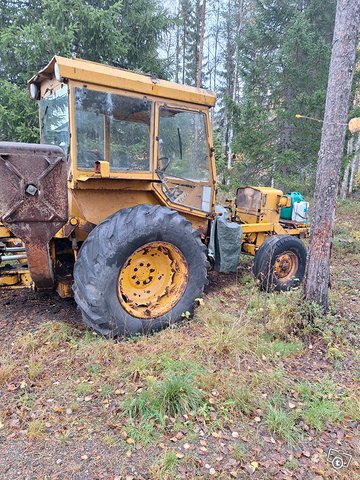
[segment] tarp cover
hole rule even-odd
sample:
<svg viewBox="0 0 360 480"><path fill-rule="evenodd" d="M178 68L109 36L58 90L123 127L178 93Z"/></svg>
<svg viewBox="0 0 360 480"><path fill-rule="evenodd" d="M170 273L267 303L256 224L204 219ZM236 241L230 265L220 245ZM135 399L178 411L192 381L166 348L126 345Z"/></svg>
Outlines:
<svg viewBox="0 0 360 480"><path fill-rule="evenodd" d="M229 216L227 211L225 208L217 206L216 211L222 214L218 216L211 223L210 241L208 248L208 254L214 263L214 268L216 271L225 273L236 272L240 257L241 249L242 228L240 224L228 220Z"/></svg>

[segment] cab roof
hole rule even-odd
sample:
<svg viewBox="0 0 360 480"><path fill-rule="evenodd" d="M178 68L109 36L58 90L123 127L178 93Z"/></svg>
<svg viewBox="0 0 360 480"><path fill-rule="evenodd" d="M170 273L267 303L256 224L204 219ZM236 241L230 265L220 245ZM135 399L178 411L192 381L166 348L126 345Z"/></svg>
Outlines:
<svg viewBox="0 0 360 480"><path fill-rule="evenodd" d="M42 69L28 81L28 84L34 83L38 84L54 76L54 71L55 65L57 62L60 75L64 80L74 80L85 83L108 87L159 97L163 99L176 100L212 107L216 101L216 96L214 92L198 88L167 81L159 79L153 76L142 74L127 70L80 59L70 59L59 56L54 56L47 66Z"/></svg>

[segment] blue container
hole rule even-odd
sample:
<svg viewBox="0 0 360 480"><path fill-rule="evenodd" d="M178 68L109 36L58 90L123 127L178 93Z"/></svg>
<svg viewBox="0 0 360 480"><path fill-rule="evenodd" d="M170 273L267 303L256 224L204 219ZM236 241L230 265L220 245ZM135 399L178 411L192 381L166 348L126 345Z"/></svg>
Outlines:
<svg viewBox="0 0 360 480"><path fill-rule="evenodd" d="M282 207L281 209L280 218L286 220L291 220L294 203L303 201L304 199L303 195L301 193L297 192L292 192L285 194L290 197L291 197L291 206L289 207Z"/></svg>

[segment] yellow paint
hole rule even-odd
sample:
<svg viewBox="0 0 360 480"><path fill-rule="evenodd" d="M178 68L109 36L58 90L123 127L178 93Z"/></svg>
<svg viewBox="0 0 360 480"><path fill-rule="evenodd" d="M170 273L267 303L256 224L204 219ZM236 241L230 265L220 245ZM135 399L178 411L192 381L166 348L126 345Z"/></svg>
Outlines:
<svg viewBox="0 0 360 480"><path fill-rule="evenodd" d="M110 165L109 161L99 161L100 171L100 176L103 178L110 178Z"/></svg>
<svg viewBox="0 0 360 480"><path fill-rule="evenodd" d="M128 313L138 318L150 319L158 317L167 313L178 303L184 293L188 280L188 266L184 256L178 248L167 242L151 242L137 249L127 260L119 273L118 286L118 297L121 304Z"/></svg>
<svg viewBox="0 0 360 480"><path fill-rule="evenodd" d="M56 62L59 68L60 74L63 79L74 80L84 84L94 84L99 86L125 90L129 92L169 99L209 106L214 106L216 101L216 96L214 92L209 91L202 89L178 84L146 75L101 64L80 59L71 59L58 56L55 56L44 69L30 79L28 84L35 83L39 84L44 81L49 81L49 76L54 79L54 66Z"/></svg>
<svg viewBox="0 0 360 480"><path fill-rule="evenodd" d="M73 295L72 286L72 282L65 282L59 281L56 287L56 290L60 297L63 298L71 298Z"/></svg>
<svg viewBox="0 0 360 480"><path fill-rule="evenodd" d="M11 232L4 226L0 223L0 238L7 238L12 236Z"/></svg>
<svg viewBox="0 0 360 480"><path fill-rule="evenodd" d="M0 278L0 287L6 286L10 286L15 285L19 282L19 276L16 274L10 274L12 275L7 274L5 275L1 275Z"/></svg>

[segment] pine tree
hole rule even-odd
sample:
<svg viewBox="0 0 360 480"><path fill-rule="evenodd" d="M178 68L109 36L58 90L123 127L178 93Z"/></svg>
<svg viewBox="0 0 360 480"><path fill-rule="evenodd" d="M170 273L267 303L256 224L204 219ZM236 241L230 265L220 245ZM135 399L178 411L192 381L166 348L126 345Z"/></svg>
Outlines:
<svg viewBox="0 0 360 480"><path fill-rule="evenodd" d="M235 134L233 144L234 150L241 162L237 166L240 177L252 172L251 181L279 186L285 190L302 189L311 190L313 183L317 152L319 148L321 123L296 119L295 114L301 114L319 119L323 116L328 66L330 57L329 33L333 27L335 7L335 0L328 0L326 16L319 17L320 2L316 0L255 0L252 21L247 23L239 45L240 55L240 71L242 90L242 97L238 105L234 105L234 116ZM256 145L250 144L248 140L251 136ZM250 118L251 112L256 114Z"/></svg>
<svg viewBox="0 0 360 480"><path fill-rule="evenodd" d="M0 11L1 26L0 35L0 76L2 80L0 86L1 114L5 115L12 111L10 99L28 102L22 92L28 79L51 59L53 55L57 54L69 57L73 56L132 69L137 69L162 76L166 75L164 62L160 60L157 49L162 35L168 24L168 16L157 0L70 0L65 3L48 0L16 1L8 1L0 0ZM31 131L36 132L37 117L34 113L34 117L28 120L28 133L21 128L21 135L17 126L22 125L22 120L11 115L7 118L0 118L0 124L5 125L7 121L10 125L0 132L0 138L10 140L23 140L33 137ZM28 111L34 112L36 106L27 104ZM18 87L13 88L7 82Z"/></svg>

